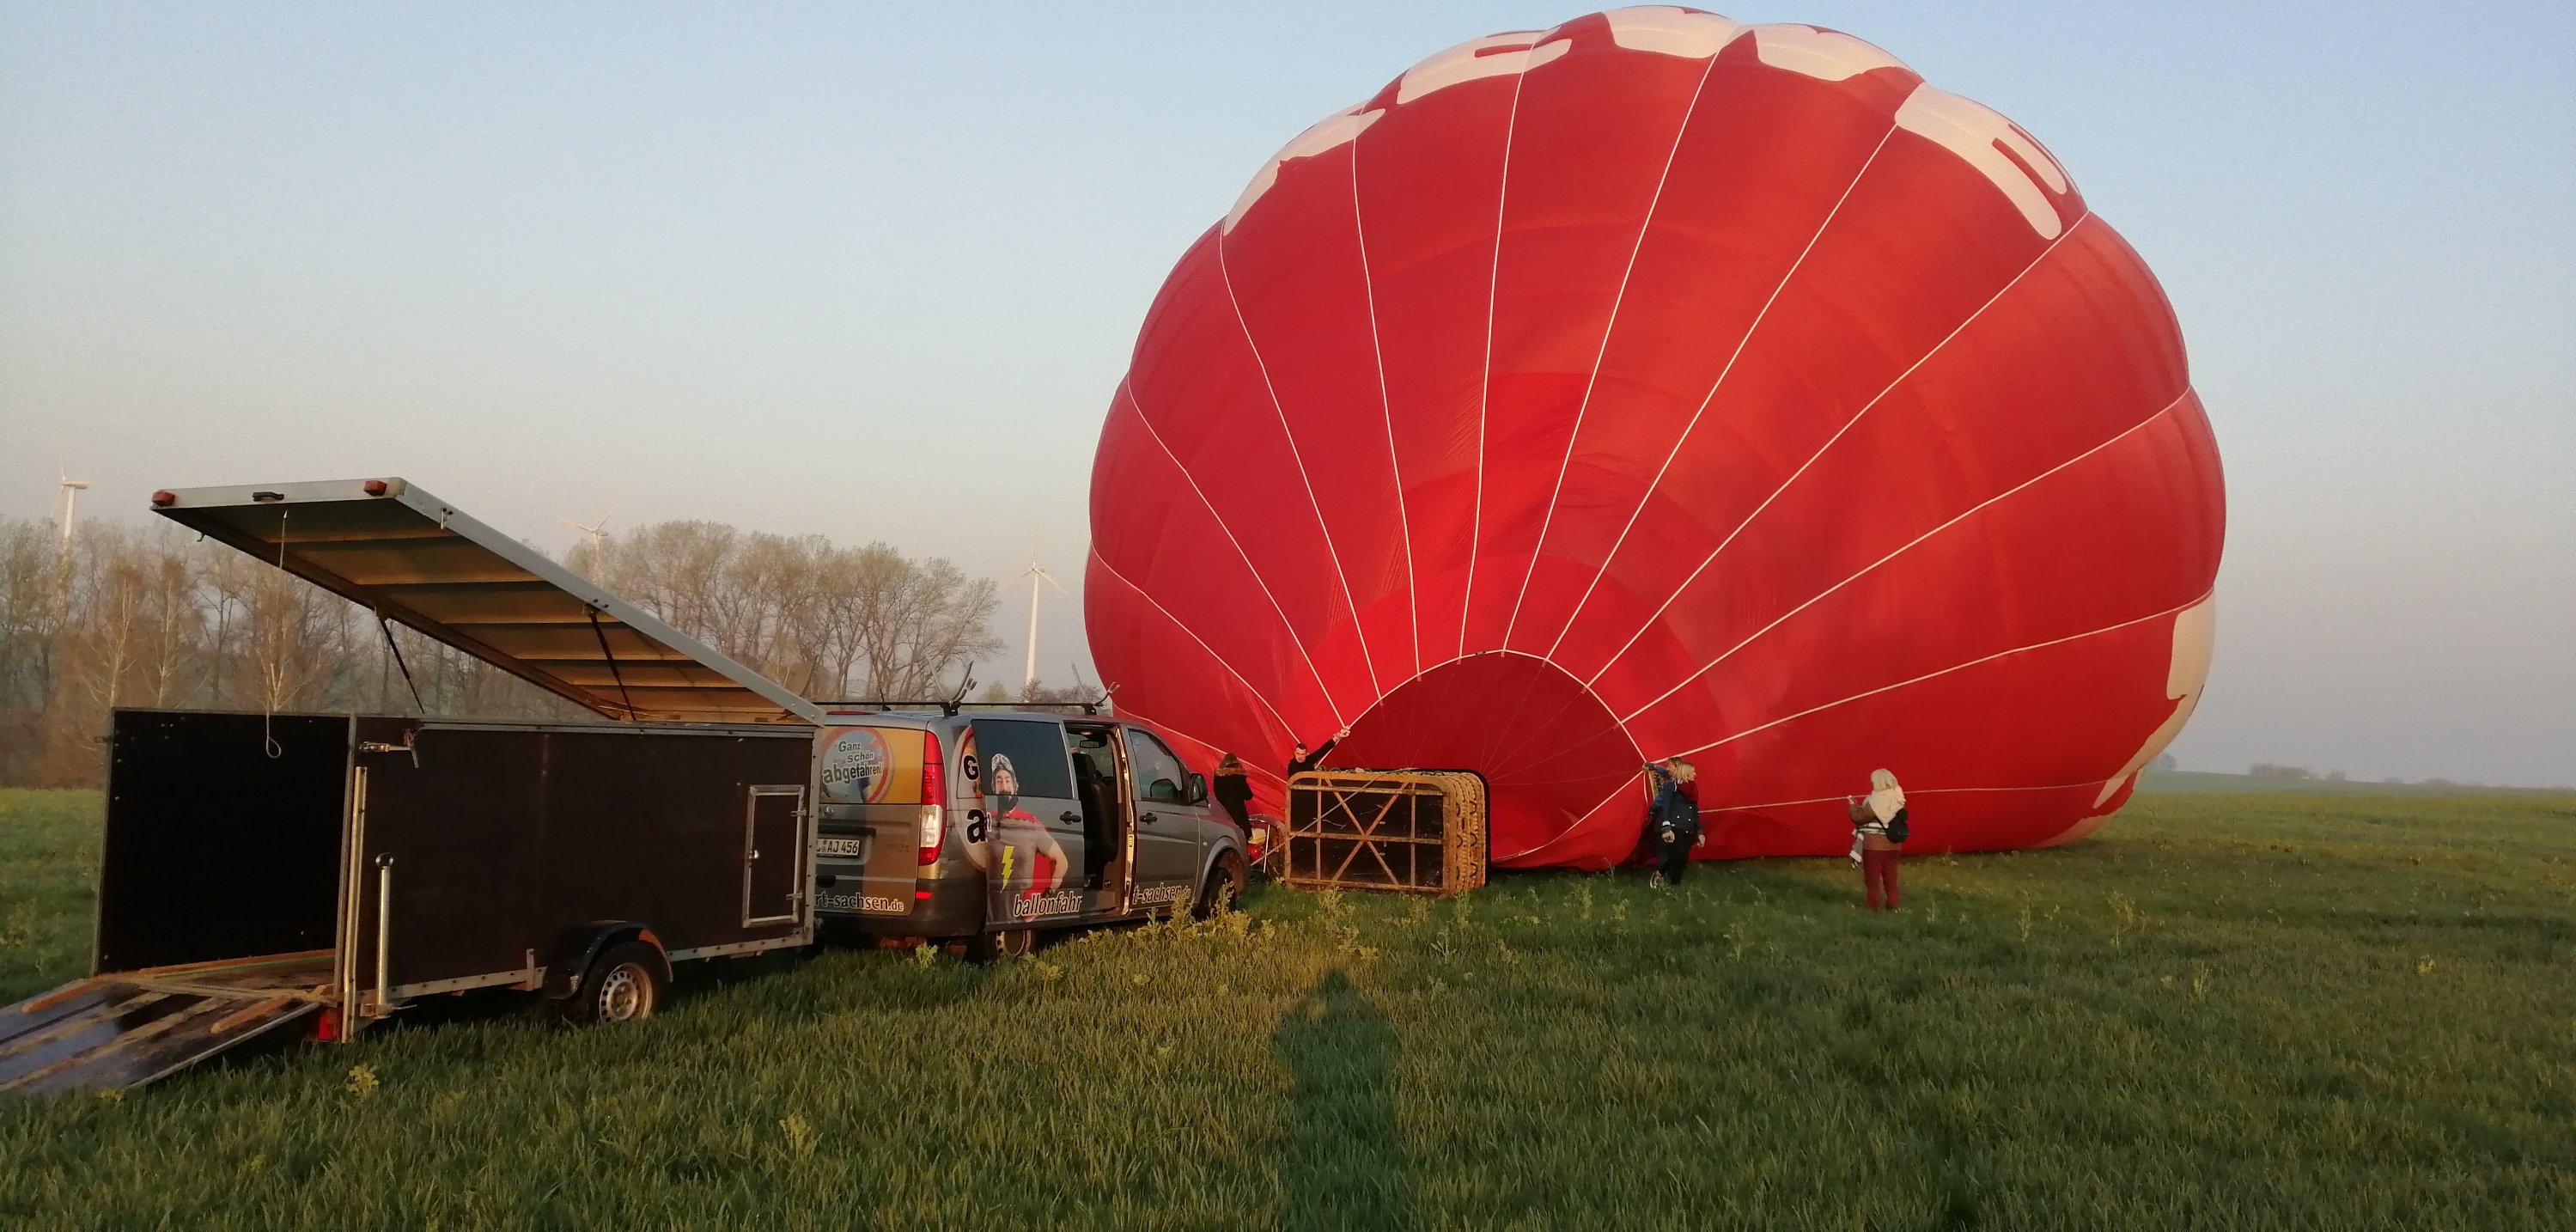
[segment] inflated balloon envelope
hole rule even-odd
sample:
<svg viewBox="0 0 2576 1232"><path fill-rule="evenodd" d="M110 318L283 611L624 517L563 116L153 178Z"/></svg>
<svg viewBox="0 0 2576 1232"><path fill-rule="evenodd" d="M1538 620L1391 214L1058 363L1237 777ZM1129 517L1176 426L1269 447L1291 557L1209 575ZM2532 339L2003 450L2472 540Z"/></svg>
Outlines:
<svg viewBox="0 0 2576 1232"><path fill-rule="evenodd" d="M2189 716L2207 668L2224 519L2220 466L2170 309L2151 274L2037 141L1991 109L1938 89L1861 39L1804 26L1745 26L1696 10L1641 7L1478 40L1440 53L1289 143L1181 259L1152 308L1108 413L1094 475L1087 617L1095 657L1125 712L1198 754L1280 765L1292 741L1350 727L1330 764L1473 769L1488 782L1494 863L1602 867L1633 852L1642 816L1639 762L1679 754L1698 765L1711 856L1842 853L1845 798L1884 765L1908 786L1917 851L2064 843L2101 824ZM1255 776L1263 808L1278 809L1280 780Z"/></svg>

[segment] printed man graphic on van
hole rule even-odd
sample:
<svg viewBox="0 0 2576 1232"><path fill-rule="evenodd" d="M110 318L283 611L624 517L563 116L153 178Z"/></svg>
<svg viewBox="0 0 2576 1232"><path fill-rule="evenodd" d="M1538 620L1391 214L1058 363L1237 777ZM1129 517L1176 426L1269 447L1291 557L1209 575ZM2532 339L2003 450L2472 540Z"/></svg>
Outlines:
<svg viewBox="0 0 2576 1232"><path fill-rule="evenodd" d="M1019 804L1020 782L1009 755L994 753L984 768L988 816L993 824L993 841L998 861L992 872L999 880L1002 901L1017 904L1061 888L1068 862L1065 852L1043 823Z"/></svg>

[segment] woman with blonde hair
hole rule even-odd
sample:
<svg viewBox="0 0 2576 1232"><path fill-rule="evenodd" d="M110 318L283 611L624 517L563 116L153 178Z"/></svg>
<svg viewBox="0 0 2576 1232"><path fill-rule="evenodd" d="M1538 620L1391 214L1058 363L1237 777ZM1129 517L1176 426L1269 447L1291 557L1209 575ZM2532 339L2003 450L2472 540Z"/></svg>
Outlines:
<svg viewBox="0 0 2576 1232"><path fill-rule="evenodd" d="M1681 883L1692 848L1704 844L1705 837L1700 818L1694 766L1677 756L1645 767L1657 784L1650 812L1650 834L1655 850L1656 869L1648 885L1656 887Z"/></svg>
<svg viewBox="0 0 2576 1232"><path fill-rule="evenodd" d="M1871 791L1866 797L1847 797L1848 813L1855 830L1854 859L1860 864L1864 882L1865 908L1871 910L1897 910L1899 880L1898 867L1902 846L1910 832L1904 793L1891 771L1881 768L1871 773Z"/></svg>

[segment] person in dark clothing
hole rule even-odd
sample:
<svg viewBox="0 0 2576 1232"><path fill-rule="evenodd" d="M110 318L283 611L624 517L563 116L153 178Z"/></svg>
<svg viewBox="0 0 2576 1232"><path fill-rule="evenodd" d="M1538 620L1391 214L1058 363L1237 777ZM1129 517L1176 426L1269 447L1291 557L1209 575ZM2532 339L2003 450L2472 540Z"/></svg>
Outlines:
<svg viewBox="0 0 2576 1232"><path fill-rule="evenodd" d="M1339 740L1348 736L1348 729L1344 729L1309 752L1307 747L1301 740L1295 744L1292 758L1288 764L1286 775L1293 778L1296 774L1315 769L1337 744Z"/></svg>
<svg viewBox="0 0 2576 1232"><path fill-rule="evenodd" d="M1251 832L1249 809L1252 793L1246 771L1236 753L1225 753L1216 768L1212 785L1212 796L1248 837Z"/></svg>
<svg viewBox="0 0 2576 1232"><path fill-rule="evenodd" d="M1692 849L1705 843L1705 835L1700 818L1694 767L1677 757L1645 767L1657 786L1649 815L1650 835L1657 865L1649 886L1678 885L1683 879Z"/></svg>
<svg viewBox="0 0 2576 1232"><path fill-rule="evenodd" d="M1084 884L1086 889L1101 889L1106 869L1124 853L1112 851L1116 820L1112 811L1115 794L1107 779L1088 752L1076 748L1070 752L1078 804L1083 815L1084 833Z"/></svg>

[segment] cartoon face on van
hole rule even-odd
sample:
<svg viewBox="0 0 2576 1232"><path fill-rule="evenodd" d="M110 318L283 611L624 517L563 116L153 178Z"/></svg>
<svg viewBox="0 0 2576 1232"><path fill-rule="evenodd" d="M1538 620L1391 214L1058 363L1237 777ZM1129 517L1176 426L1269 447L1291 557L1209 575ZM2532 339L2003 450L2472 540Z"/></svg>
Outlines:
<svg viewBox="0 0 2576 1232"><path fill-rule="evenodd" d="M988 940L1004 934L1025 943L1028 930L1128 918L1180 909L1208 897L1216 880L1238 888L1246 862L1241 835L1207 797L1204 783L1161 738L1139 726L1103 717L1012 711L963 715L881 714L821 734L816 762L819 841L817 907L868 932L936 940Z"/></svg>

